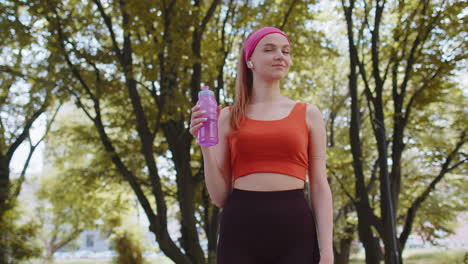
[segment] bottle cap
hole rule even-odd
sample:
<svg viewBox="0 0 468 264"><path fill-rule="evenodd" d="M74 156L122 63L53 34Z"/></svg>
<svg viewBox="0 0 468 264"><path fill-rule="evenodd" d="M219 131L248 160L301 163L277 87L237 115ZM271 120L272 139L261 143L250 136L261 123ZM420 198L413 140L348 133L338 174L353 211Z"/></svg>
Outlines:
<svg viewBox="0 0 468 264"><path fill-rule="evenodd" d="M205 85L199 93L199 97L201 95L209 94L210 95L214 95L214 92L210 90L208 85Z"/></svg>

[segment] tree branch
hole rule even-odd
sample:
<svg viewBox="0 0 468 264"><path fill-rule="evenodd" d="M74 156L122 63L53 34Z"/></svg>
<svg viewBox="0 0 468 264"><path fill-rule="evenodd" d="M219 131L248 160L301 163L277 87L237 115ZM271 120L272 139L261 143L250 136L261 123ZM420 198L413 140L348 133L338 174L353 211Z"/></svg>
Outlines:
<svg viewBox="0 0 468 264"><path fill-rule="evenodd" d="M375 82L376 88L376 97L380 98L382 93L383 85L383 81L380 75L380 68L379 47L380 25L385 4L385 0L380 6L377 0L375 11L374 27L371 33L371 50L373 70L373 74Z"/></svg>
<svg viewBox="0 0 468 264"><path fill-rule="evenodd" d="M111 38L113 46L114 51L116 54L119 60L122 61L123 59L122 53L118 45L114 31L112 27L112 21L110 17L106 15L105 11L100 1L101 0L93 0L97 6L99 11L101 15L104 20L105 24L109 31Z"/></svg>
<svg viewBox="0 0 468 264"><path fill-rule="evenodd" d="M200 26L200 35L202 35L205 30L207 24L213 15L216 9L220 2L220 0L213 0L213 1L210 6L207 12L202 20L202 22Z"/></svg>
<svg viewBox="0 0 468 264"><path fill-rule="evenodd" d="M465 163L467 159L465 159L455 164L454 166L450 167L449 166L453 159L460 149L467 141L466 136L466 131L463 131L461 135L459 140L454 148L447 156L444 163L441 168L439 173L431 182L426 188L414 201L411 206L407 209L406 219L402 233L400 235L399 239L401 247L404 248L406 242L412 229L412 228L417 211L429 195L435 188L436 184L440 182L447 173L455 168L460 165Z"/></svg>
<svg viewBox="0 0 468 264"><path fill-rule="evenodd" d="M352 211L354 206L354 203L351 201L349 201L339 209L337 214L334 220L334 225L337 225L339 220L344 213L347 213Z"/></svg>
<svg viewBox="0 0 468 264"><path fill-rule="evenodd" d="M357 203L356 199L352 196L346 188L344 183L341 180L336 174L335 172L332 172L332 174L334 177L338 182L339 183L341 188L345 194L351 201L354 205L355 204Z"/></svg>
<svg viewBox="0 0 468 264"><path fill-rule="evenodd" d="M92 101L99 104L98 100L91 91L91 90L88 85L82 77L80 73L78 68L72 63L69 55L66 49L65 44L67 40L64 35L62 30L62 26L60 20L60 18L56 9L54 7L53 11L56 17L57 28L57 34L60 46L63 54L65 58L66 62L71 69L72 73L78 80L85 90L86 92L90 97ZM50 18L47 19L50 21Z"/></svg>
<svg viewBox="0 0 468 264"><path fill-rule="evenodd" d="M421 94L438 75L441 71L442 70L442 66L440 66L436 71L431 77L432 78L426 78L423 83L411 96L405 108L405 113L403 119L403 126L404 128L407 123L410 115L411 114L412 106L415 101L415 100L419 94Z"/></svg>
<svg viewBox="0 0 468 264"><path fill-rule="evenodd" d="M156 216L145 194L139 185L135 176L126 166L121 159L106 132L101 116L99 102L97 98L93 96L89 87L83 79L80 73L73 64L69 58L69 55L64 46L64 37L61 28L61 24L56 10L54 8L54 12L57 16L57 26L58 36L61 48L66 61L72 72L74 77L79 80L80 83L87 92L93 104L96 116L92 117L90 113L86 109L80 98L80 96L73 91L72 88L67 88L75 98L78 105L93 122L98 132L101 141L107 153L109 154L112 161L124 179L128 182L135 193L140 203L151 222L151 230L155 231L155 234L161 234L163 231L159 225L155 226L153 224L155 223L165 225L164 221L160 221L158 216ZM47 18L50 22L50 17Z"/></svg>
<svg viewBox="0 0 468 264"><path fill-rule="evenodd" d="M28 138L30 147L30 151L29 152L26 160L17 183L17 187L16 188L13 192L14 197L18 197L20 193L22 187L22 183L23 183L25 179L26 171L29 166L30 161L36 149L42 142L44 140L50 129L52 124L54 121L58 112L62 105L61 103L54 112L52 117L49 122L47 122L46 130L45 131L41 138L35 143L37 144L32 144L31 139L29 134L28 133Z"/></svg>
<svg viewBox="0 0 468 264"><path fill-rule="evenodd" d="M293 0L291 3L291 5L289 6L287 11L285 15L284 16L282 24L280 25L279 29L283 30L286 25L287 22L291 14L294 7L297 3L297 0Z"/></svg>
<svg viewBox="0 0 468 264"><path fill-rule="evenodd" d="M51 252L52 254L56 252L58 250L65 246L72 241L78 237L84 230L80 229L75 229L74 231L69 234L64 236L64 238L56 243L52 243L51 241Z"/></svg>
<svg viewBox="0 0 468 264"><path fill-rule="evenodd" d="M415 40L414 41L411 48L410 53L408 58L404 76L402 83L400 85L400 97L404 98L406 91L407 85L410 79L410 76L417 58L416 53L419 55L422 50L423 46L429 35L431 31L435 28L435 24L443 13L443 8L437 14L427 25L424 29L419 30ZM427 7L428 3L424 1L424 4L421 12L424 16L427 11ZM423 22L420 23L423 24Z"/></svg>
<svg viewBox="0 0 468 264"><path fill-rule="evenodd" d="M9 147L6 155L7 161L8 162L10 162L13 155L16 150L21 144L28 136L31 128L34 122L38 119L41 114L45 112L48 103L48 99L46 98L43 104L40 109L33 113L33 114L29 120L26 120L26 123L24 128L21 134L14 140L13 144Z"/></svg>

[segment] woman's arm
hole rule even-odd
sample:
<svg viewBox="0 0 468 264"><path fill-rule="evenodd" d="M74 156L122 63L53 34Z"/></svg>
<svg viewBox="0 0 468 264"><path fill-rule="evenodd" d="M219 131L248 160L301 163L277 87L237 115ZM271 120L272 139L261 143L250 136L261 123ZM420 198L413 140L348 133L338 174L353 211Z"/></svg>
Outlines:
<svg viewBox="0 0 468 264"><path fill-rule="evenodd" d="M210 147L204 147L200 146L202 151L203 157L204 167L205 183L212 202L219 208L223 208L226 199L231 191L232 186L231 181L230 154L227 142L227 134L229 131L229 125L230 113L229 109L225 108L221 110L218 121L218 135L219 141L217 145Z"/></svg>
<svg viewBox="0 0 468 264"><path fill-rule="evenodd" d="M316 216L318 239L321 257L321 263L333 263L333 221L332 194L327 180L326 171L326 130L322 115L318 108L309 104L307 107L307 120L310 128L309 135L310 136L308 149L309 153L309 192L311 200L311 205Z"/></svg>

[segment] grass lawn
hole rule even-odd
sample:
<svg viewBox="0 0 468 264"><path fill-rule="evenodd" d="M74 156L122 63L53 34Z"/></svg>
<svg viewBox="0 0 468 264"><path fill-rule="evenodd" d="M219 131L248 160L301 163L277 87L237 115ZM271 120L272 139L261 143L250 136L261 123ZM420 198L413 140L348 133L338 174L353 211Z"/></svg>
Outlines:
<svg viewBox="0 0 468 264"><path fill-rule="evenodd" d="M436 249L433 248L429 249L409 249L404 252L404 263L407 264L468 264L468 249ZM56 260L53 264L112 264L112 260L85 259L80 260ZM147 259L145 263L150 264L156 263L159 264L175 264L171 260L165 257L156 257L158 258ZM351 259L350 264L365 264L363 253L352 256ZM26 261L21 264L44 264L44 262L35 260L37 261Z"/></svg>
<svg viewBox="0 0 468 264"><path fill-rule="evenodd" d="M409 249L404 251L403 255L405 264L468 264L468 249L439 249L432 248L428 249ZM350 264L365 264L363 253L351 258Z"/></svg>
<svg viewBox="0 0 468 264"><path fill-rule="evenodd" d="M52 263L54 264L113 264L112 260L94 259L79 259L75 260L56 260ZM155 257L157 258L152 258L146 259L146 264L175 264L171 260L166 257ZM34 260L30 261L23 262L20 264L52 264L50 263L46 263L40 260Z"/></svg>

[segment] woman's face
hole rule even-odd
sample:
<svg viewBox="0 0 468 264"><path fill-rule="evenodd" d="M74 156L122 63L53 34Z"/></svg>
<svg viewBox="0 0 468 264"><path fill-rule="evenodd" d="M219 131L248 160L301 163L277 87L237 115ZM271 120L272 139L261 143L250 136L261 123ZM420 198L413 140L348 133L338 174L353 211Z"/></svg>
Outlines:
<svg viewBox="0 0 468 264"><path fill-rule="evenodd" d="M290 53L290 46L286 37L278 33L273 33L265 36L257 45L250 59L254 65L252 70L254 75L267 80L279 80L285 77L289 70L291 62Z"/></svg>

